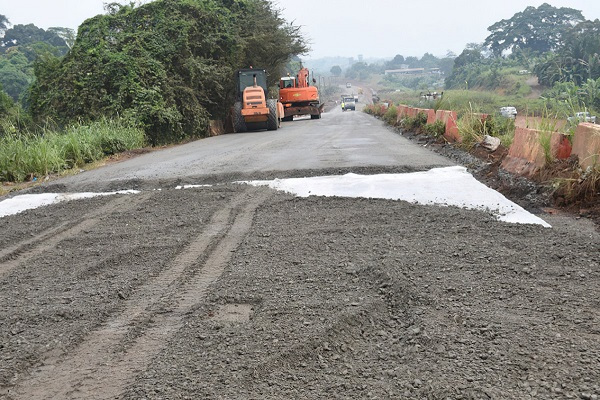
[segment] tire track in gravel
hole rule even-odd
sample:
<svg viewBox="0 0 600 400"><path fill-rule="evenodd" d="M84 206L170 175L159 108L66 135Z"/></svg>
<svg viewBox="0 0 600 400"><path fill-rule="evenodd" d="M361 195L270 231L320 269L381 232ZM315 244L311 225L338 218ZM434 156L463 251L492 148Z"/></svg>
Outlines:
<svg viewBox="0 0 600 400"><path fill-rule="evenodd" d="M32 238L20 242L14 245L0 251L0 278L4 277L17 267L38 255L43 253L55 247L62 241L68 238L74 237L86 230L90 229L99 222L101 217L117 212L126 212L141 204L150 198L151 193L143 193L145 194L127 195L123 195L111 201L105 205L85 215L81 218L77 218L73 221L64 222L55 227L48 229Z"/></svg>
<svg viewBox="0 0 600 400"><path fill-rule="evenodd" d="M11 392L11 398L32 400L53 398L68 399L113 399L118 397L151 360L153 356L162 350L174 334L183 326L186 316L205 295L209 286L221 276L233 252L239 245L250 230L256 210L269 195L269 191L250 188L237 196L225 207L214 214L205 230L182 251L160 275L151 280L127 301L123 312L89 334L85 340L71 353L44 361L45 365L30 375L29 379L20 382ZM117 347L127 340L127 335L141 320L149 323L130 346L120 352ZM154 304L178 291L182 291L171 308L157 312L147 311ZM182 285L178 283L185 271L199 262L208 250L210 254L206 258L199 273Z"/></svg>

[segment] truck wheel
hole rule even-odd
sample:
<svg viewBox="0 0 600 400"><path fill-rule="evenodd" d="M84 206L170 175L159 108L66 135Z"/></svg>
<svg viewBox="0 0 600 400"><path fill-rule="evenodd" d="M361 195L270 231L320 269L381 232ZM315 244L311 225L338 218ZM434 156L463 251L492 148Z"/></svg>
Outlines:
<svg viewBox="0 0 600 400"><path fill-rule="evenodd" d="M246 132L247 130L247 126L245 121L241 113L242 109L242 103L237 101L234 105L233 116L232 115L234 131L237 133L242 132Z"/></svg>
<svg viewBox="0 0 600 400"><path fill-rule="evenodd" d="M270 130L277 130L278 128L277 113L277 100L273 99L268 99L267 101L267 105L269 109L269 113L267 123L267 129Z"/></svg>
<svg viewBox="0 0 600 400"><path fill-rule="evenodd" d="M282 120L284 122L288 122L293 121L293 116L286 116L288 117L283 117Z"/></svg>
<svg viewBox="0 0 600 400"><path fill-rule="evenodd" d="M311 119L319 119L321 118L321 114L316 114L318 115L311 114Z"/></svg>

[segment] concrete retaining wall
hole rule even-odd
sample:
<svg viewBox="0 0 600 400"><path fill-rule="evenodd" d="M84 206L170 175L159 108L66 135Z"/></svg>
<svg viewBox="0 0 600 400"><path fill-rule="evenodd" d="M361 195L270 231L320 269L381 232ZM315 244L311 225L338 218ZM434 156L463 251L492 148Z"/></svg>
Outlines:
<svg viewBox="0 0 600 400"><path fill-rule="evenodd" d="M526 176L531 176L544 166L546 162L546 157L543 146L541 145L540 138L545 134L550 134L550 154L552 158L568 158L571 152L570 143L567 137L557 132L547 133L537 130L519 127L515 129L515 136L512 145L510 146L508 154L502 163L502 167L510 172Z"/></svg>
<svg viewBox="0 0 600 400"><path fill-rule="evenodd" d="M457 123L457 113L453 111L443 110L437 110L436 115L436 120L444 122L446 128L444 136L448 141L453 142L461 142L462 140L458 130Z"/></svg>
<svg viewBox="0 0 600 400"><path fill-rule="evenodd" d="M577 126L573 139L573 146L572 153L578 156L580 165L584 168L587 168L595 165L600 166L600 126L598 125L587 123L582 123Z"/></svg>
<svg viewBox="0 0 600 400"><path fill-rule="evenodd" d="M551 133L550 144L550 154L553 159L567 159L573 154L577 155L581 166L585 168L596 165L600 165L600 125L581 123L577 127L573 137L573 146L565 135L557 132ZM513 173L529 176L535 173L545 165L546 159L543 148L540 142L540 138L544 133L539 130L517 127L515 131L515 137L507 155L502 164L503 168ZM398 121L406 117L414 117L420 112L427 114L427 123L431 124L441 120L446 126L445 137L449 142L458 142L462 140L457 125L457 113L453 111L415 108L404 105L398 105ZM475 114L483 120L488 118L489 114Z"/></svg>

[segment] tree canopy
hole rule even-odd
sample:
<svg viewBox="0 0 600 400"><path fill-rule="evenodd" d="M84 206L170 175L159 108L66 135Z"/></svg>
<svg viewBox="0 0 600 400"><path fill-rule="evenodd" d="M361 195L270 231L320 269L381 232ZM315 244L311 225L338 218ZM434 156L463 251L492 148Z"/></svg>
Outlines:
<svg viewBox="0 0 600 400"><path fill-rule="evenodd" d="M21 47L41 42L46 43L54 47L63 49L62 53L64 54L68 49L66 42L61 37L51 30L46 31L46 30L39 28L32 24L23 25L19 24L5 31L3 36L0 40L0 52L4 53L13 47L17 46L21 46Z"/></svg>
<svg viewBox="0 0 600 400"><path fill-rule="evenodd" d="M551 86L558 82L573 82L577 85L580 85L588 80L595 80L600 78L600 20L593 21L585 21L579 24L565 34L564 44L554 53L547 54L543 60L536 65L535 72L538 76L539 82L544 85Z"/></svg>
<svg viewBox="0 0 600 400"><path fill-rule="evenodd" d="M0 14L0 33L4 32L7 28L10 23L6 16Z"/></svg>
<svg viewBox="0 0 600 400"><path fill-rule="evenodd" d="M85 21L80 27L76 41L68 55L62 59L46 57L35 65L36 80L30 94L31 113L38 120L50 119L63 123L79 119L92 120L105 116L121 116L142 124L151 142L158 143L174 140L190 135L206 135L209 118L223 118L231 107L234 90L234 70L244 67L266 68L268 75L268 82L271 86L278 81L288 60L292 55L305 53L307 48L298 28L287 23L268 0L158 0L141 6L109 4L109 15L101 15Z"/></svg>
<svg viewBox="0 0 600 400"><path fill-rule="evenodd" d="M557 8L545 3L536 8L530 5L523 11L516 14L511 18L500 21L487 28L491 33L485 40L484 44L489 47L496 56L500 56L505 50L528 49L540 52L546 52L558 48L563 42L565 34L575 25L585 20L580 10L565 7Z"/></svg>
<svg viewBox="0 0 600 400"><path fill-rule="evenodd" d="M342 71L341 67L338 65L334 65L336 66L331 67L330 71L332 75L338 77L341 75Z"/></svg>

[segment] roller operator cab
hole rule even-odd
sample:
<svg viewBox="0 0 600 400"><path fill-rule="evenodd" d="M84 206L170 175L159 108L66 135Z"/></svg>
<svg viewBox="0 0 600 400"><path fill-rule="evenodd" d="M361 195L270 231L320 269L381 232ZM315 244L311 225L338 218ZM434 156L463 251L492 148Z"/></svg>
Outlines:
<svg viewBox="0 0 600 400"><path fill-rule="evenodd" d="M277 99L267 99L268 92L266 71L263 69L249 69L237 70L236 80L237 88L237 97L232 113L233 125L235 132L244 132L248 130L259 130L261 129L274 130L278 129L277 112Z"/></svg>

